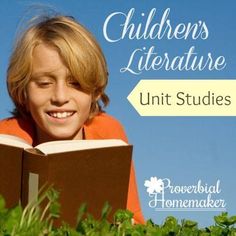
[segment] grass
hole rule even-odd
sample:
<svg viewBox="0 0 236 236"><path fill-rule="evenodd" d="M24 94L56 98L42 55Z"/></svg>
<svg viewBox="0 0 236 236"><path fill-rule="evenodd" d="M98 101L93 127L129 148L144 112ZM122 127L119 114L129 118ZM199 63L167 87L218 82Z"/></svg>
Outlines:
<svg viewBox="0 0 236 236"><path fill-rule="evenodd" d="M87 212L87 208L85 204L82 205L78 211L77 222L76 227L71 227L65 222L59 227L54 227L53 224L54 220L60 216L60 206L58 202L59 193L52 188L49 188L48 190L40 194L39 199L36 201L31 202L23 209L20 204L13 208L9 209L6 208L4 199L0 196L0 236L80 236L84 235L91 236L140 236L144 235L153 236L230 236L236 236L236 230L235 226L236 222L236 216L229 216L226 212L214 217L215 224L211 226L201 229L196 222L188 220L181 220L180 222L172 216L167 217L164 222L160 225L155 224L152 220L148 220L145 225L131 223L133 214L127 210L119 210L114 214L112 223L108 222L107 217L111 210L111 207L106 203L101 211L101 216L99 220L96 219ZM42 201L44 207L42 208Z"/></svg>

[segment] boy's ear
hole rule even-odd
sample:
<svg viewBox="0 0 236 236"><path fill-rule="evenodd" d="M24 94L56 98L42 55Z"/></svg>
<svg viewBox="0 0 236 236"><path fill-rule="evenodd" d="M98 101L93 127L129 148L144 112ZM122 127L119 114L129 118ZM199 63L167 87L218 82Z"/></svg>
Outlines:
<svg viewBox="0 0 236 236"><path fill-rule="evenodd" d="M97 95L94 97L94 99L96 102L101 98L101 94Z"/></svg>
<svg viewBox="0 0 236 236"><path fill-rule="evenodd" d="M101 97L100 93L96 98L96 101L98 101Z"/></svg>

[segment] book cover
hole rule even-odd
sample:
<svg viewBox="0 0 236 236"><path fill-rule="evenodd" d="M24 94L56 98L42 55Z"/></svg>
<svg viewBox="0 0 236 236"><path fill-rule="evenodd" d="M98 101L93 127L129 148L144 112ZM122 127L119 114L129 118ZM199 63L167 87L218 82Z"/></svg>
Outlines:
<svg viewBox="0 0 236 236"><path fill-rule="evenodd" d="M143 212L146 219L152 218L155 223L161 223L169 214L181 219L185 218L194 220L203 226L213 224L213 217L223 211L227 211L231 215L236 215L235 152L236 131L235 110L236 105L235 90L236 47L235 18L236 3L232 0L226 1L219 0L213 1L208 0L190 1L185 0L177 1L164 0L136 1L95 1L91 0L65 1L41 0L39 3L54 6L56 10L64 14L73 16L84 25L95 35L103 50L107 60L109 71L109 81L107 92L111 100L110 104L106 111L120 120L124 126L130 141L134 146L133 156L135 165L140 199ZM8 59L17 27L27 7L27 2L10 1L3 1L0 7L0 30L1 34L0 57L1 88L0 93L0 118L8 117L12 106L7 94L5 83L6 71Z"/></svg>
<svg viewBox="0 0 236 236"><path fill-rule="evenodd" d="M34 179L37 178L36 183L39 187L47 184L52 185L59 192L60 212L60 221L65 221L72 225L76 225L78 210L82 203L86 203L88 211L98 220L101 215L101 211L106 201L113 206L113 208L109 219L112 220L113 215L116 210L125 208L127 203L128 190L132 152L132 146L122 146L101 148L93 149L52 154L46 156L42 155L37 155L33 152L25 152L23 163L22 192L22 199L25 206L28 202L30 197L29 193L35 186ZM29 184L32 179L32 185ZM37 176L32 176L32 174Z"/></svg>
<svg viewBox="0 0 236 236"><path fill-rule="evenodd" d="M36 200L43 188L47 188L51 186L59 192L60 212L60 217L57 224L63 221L75 226L79 207L84 203L87 204L88 212L98 219L101 215L101 211L106 201L113 207L109 220L118 209L125 209L127 204L128 190L132 156L132 146L127 144L120 140L73 140L42 143L34 148L28 146L20 140L16 140L15 136L0 135L0 166L3 168L0 177L0 191L6 200L6 205L8 208L16 206L20 201L24 207L29 203ZM17 142L13 146L13 141Z"/></svg>

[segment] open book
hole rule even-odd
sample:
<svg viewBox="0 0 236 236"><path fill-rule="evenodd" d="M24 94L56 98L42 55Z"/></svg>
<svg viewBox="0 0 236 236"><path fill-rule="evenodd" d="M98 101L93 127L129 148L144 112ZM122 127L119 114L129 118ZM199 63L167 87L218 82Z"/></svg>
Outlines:
<svg viewBox="0 0 236 236"><path fill-rule="evenodd" d="M104 140L75 140L47 142L34 147L31 146L23 140L14 136L0 134L0 192L5 198L8 207L14 206L20 199L24 206L30 201L36 198L41 187L46 184L51 185L60 192L61 219L71 224L75 224L78 209L81 204L85 202L88 204L88 211L92 213L95 217L99 217L103 206L107 200L113 209L113 213L120 208L126 209L132 154L132 146L127 144L121 140L110 139Z"/></svg>

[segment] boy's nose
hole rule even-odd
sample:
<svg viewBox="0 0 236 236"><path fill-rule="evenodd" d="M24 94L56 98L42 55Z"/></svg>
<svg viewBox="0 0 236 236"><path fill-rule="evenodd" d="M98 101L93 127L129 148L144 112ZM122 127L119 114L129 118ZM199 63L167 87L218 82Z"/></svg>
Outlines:
<svg viewBox="0 0 236 236"><path fill-rule="evenodd" d="M51 99L53 104L58 105L62 105L68 102L69 100L69 93L67 85L63 83L63 84L61 83L57 83L55 87L53 92L52 99Z"/></svg>

